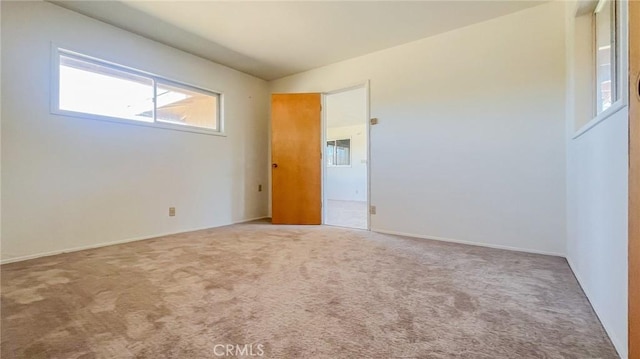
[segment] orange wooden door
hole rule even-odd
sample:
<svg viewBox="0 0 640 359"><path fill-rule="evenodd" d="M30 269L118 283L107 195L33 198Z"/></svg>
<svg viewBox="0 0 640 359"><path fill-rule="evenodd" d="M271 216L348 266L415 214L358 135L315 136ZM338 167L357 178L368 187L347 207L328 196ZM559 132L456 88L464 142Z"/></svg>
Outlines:
<svg viewBox="0 0 640 359"><path fill-rule="evenodd" d="M272 154L272 224L321 224L321 95L317 93L307 94L272 94L271 146Z"/></svg>
<svg viewBox="0 0 640 359"><path fill-rule="evenodd" d="M629 1L629 117L629 212L629 251L628 255L629 267L629 291L628 296L629 310L629 359L640 359L640 1Z"/></svg>

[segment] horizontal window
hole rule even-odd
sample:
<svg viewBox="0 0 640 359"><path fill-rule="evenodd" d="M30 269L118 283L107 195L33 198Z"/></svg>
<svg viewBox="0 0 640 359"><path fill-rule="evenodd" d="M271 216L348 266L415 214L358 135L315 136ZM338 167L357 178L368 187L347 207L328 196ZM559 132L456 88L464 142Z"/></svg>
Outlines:
<svg viewBox="0 0 640 359"><path fill-rule="evenodd" d="M164 79L141 72L62 50L58 50L58 90L54 105L56 111L77 115L88 118L126 120L159 125L166 128L194 128L220 132L220 94Z"/></svg>
<svg viewBox="0 0 640 359"><path fill-rule="evenodd" d="M326 153L328 166L351 166L350 139L341 139L339 140L331 140L327 141Z"/></svg>

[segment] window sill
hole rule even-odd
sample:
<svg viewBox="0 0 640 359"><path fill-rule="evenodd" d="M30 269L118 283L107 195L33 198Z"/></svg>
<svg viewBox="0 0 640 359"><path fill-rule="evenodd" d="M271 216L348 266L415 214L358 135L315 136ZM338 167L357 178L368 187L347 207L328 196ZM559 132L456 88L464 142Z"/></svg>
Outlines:
<svg viewBox="0 0 640 359"><path fill-rule="evenodd" d="M79 113L71 111L59 110L51 110L52 115L57 115L67 117L82 118L80 119L108 122L120 124L147 127L169 130L202 134L216 136L227 137L227 135L223 132L210 129L197 127L186 125L175 124L160 122L148 122L104 116L96 115L90 115L83 113Z"/></svg>
<svg viewBox="0 0 640 359"><path fill-rule="evenodd" d="M579 130L574 133L572 139L576 139L586 133L590 130L622 109L626 107L626 105L623 100L618 100L607 109L599 114L580 128Z"/></svg>

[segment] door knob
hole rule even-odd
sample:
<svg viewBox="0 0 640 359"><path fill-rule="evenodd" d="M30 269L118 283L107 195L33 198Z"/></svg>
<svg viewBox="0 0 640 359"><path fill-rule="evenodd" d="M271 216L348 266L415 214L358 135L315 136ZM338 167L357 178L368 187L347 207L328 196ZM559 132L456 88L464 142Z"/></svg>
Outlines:
<svg viewBox="0 0 640 359"><path fill-rule="evenodd" d="M278 164L277 163L273 163L272 166L273 168L277 168L278 166Z"/></svg>

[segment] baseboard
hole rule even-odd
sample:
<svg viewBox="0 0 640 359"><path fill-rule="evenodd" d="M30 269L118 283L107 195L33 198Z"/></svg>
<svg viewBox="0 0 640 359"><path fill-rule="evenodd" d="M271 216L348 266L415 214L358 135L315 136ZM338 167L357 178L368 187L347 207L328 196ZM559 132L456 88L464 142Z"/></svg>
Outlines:
<svg viewBox="0 0 640 359"><path fill-rule="evenodd" d="M554 252L543 251L532 249L515 247L500 245L469 241L426 235L393 231L383 229L371 228L371 231L386 234L402 236L416 238L433 240L447 242L462 244L507 250L521 252L554 256L565 258L565 254Z"/></svg>
<svg viewBox="0 0 640 359"><path fill-rule="evenodd" d="M583 280L579 274L575 269L573 262L569 256L567 256L566 259L570 268L582 290L589 301L590 305L593 309L601 324L614 346L617 352L621 359L625 359L629 358L620 354L622 352L627 352L626 347L617 337L613 336L611 332L607 327L600 314L598 308L595 307L591 301L591 296L590 292L584 284ZM624 349L623 351L620 349Z"/></svg>
<svg viewBox="0 0 640 359"><path fill-rule="evenodd" d="M86 250L127 243L151 239L189 232L221 227L233 224L240 224L270 217L266 216L263 216L247 219L245 219L222 225L190 229L185 231L174 232L155 234L150 236L138 237L121 240L100 243L57 250L12 258L0 260L0 265L17 262L33 259L61 254Z"/></svg>
<svg viewBox="0 0 640 359"><path fill-rule="evenodd" d="M257 217L253 218L240 220L238 221L234 221L233 224L240 224L254 221L263 219L272 218L269 216L260 216L262 217Z"/></svg>

